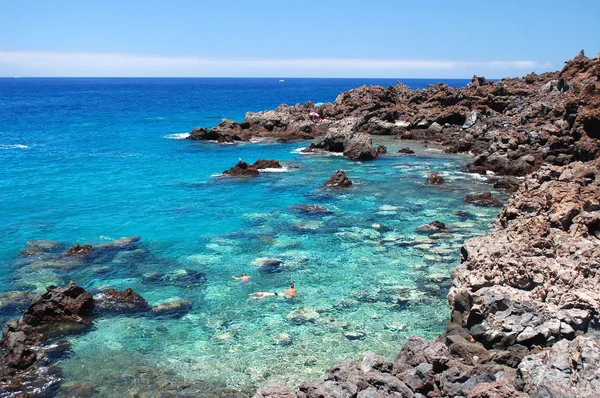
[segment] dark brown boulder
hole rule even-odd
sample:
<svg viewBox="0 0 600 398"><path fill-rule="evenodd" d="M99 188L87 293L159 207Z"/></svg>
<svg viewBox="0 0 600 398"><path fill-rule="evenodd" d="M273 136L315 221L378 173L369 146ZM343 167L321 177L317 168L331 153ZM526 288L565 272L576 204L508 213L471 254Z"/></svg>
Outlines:
<svg viewBox="0 0 600 398"><path fill-rule="evenodd" d="M39 349L40 345L46 340L48 334L64 333L89 325L94 305L94 299L83 289L71 281L66 287L62 288L54 286L49 286L46 292L36 296L21 319L12 320L4 327L2 339L0 343L0 349L2 349L0 365L0 375L11 375L18 371L27 369L34 365L44 354ZM57 324L62 327L56 329Z"/></svg>
<svg viewBox="0 0 600 398"><path fill-rule="evenodd" d="M84 257L88 256L92 254L93 250L92 246L88 244L87 245L83 245L75 244L75 245L66 251L65 255L67 256L80 257Z"/></svg>
<svg viewBox="0 0 600 398"><path fill-rule="evenodd" d="M428 175L427 181L429 184L436 185L443 183L445 180L443 177L434 172L433 172Z"/></svg>
<svg viewBox="0 0 600 398"><path fill-rule="evenodd" d="M258 159L252 166L256 168L257 169L278 168L282 168L282 166L278 160L260 159Z"/></svg>
<svg viewBox="0 0 600 398"><path fill-rule="evenodd" d="M332 177L326 182L325 182L324 186L331 187L348 187L352 185L352 181L347 177L344 171L340 169L340 170L336 171Z"/></svg>
<svg viewBox="0 0 600 398"><path fill-rule="evenodd" d="M397 153L402 154L414 154L415 152L411 149L407 147L403 147L398 150Z"/></svg>
<svg viewBox="0 0 600 398"><path fill-rule="evenodd" d="M23 322L32 326L37 326L49 323L68 322L84 323L89 322L89 318L92 314L94 307L94 301L91 295L87 293L84 289L71 281L66 287L62 288L55 286L49 286L46 292L35 297L22 318Z"/></svg>
<svg viewBox="0 0 600 398"><path fill-rule="evenodd" d="M250 165L244 161L240 160L234 167L230 169L223 172L223 174L236 177L248 177L257 176L259 173L258 169L252 165Z"/></svg>
<svg viewBox="0 0 600 398"><path fill-rule="evenodd" d="M492 194L489 192L483 192L483 193L471 195L467 195L464 197L464 201L470 203L481 206L500 206L503 204L497 199L492 197Z"/></svg>
<svg viewBox="0 0 600 398"><path fill-rule="evenodd" d="M383 154L387 153L387 148L383 145L381 145L377 147L377 153L379 154Z"/></svg>
<svg viewBox="0 0 600 398"><path fill-rule="evenodd" d="M440 221L436 220L429 223L421 225L417 229L418 232L430 233L434 233L443 231L447 231L448 229L444 223Z"/></svg>
<svg viewBox="0 0 600 398"><path fill-rule="evenodd" d="M120 291L110 288L94 297L96 305L96 309L103 312L116 312L120 313L125 312L140 312L147 311L151 309L146 300L142 296L135 292L130 288Z"/></svg>

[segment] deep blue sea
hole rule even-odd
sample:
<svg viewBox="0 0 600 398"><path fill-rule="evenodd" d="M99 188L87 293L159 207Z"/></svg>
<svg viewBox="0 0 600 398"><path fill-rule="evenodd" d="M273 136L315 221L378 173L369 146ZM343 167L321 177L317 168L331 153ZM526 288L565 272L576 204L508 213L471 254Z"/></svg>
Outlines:
<svg viewBox="0 0 600 398"><path fill-rule="evenodd" d="M68 338L73 347L60 363L64 373L63 389L84 383L94 388L96 396L160 396L159 381L165 379L224 386L248 392L272 377L290 384L319 379L332 364L344 358L356 358L371 349L391 359L410 335L436 338L449 318L445 296L450 286L450 272L459 262L460 243L489 230L499 209L477 207L463 203L464 194L491 189L476 177L460 171L468 156L443 154L438 148L374 136L374 143L387 145L389 153L372 162L352 162L338 156L302 155L298 151L309 142L281 143L266 142L225 145L180 139L197 126L215 126L223 117L242 121L245 112L272 109L282 103L333 102L340 92L365 84L389 86L397 79L254 79L0 78L0 317L3 322L19 314L2 307L8 292L40 292L49 284L63 285L72 280L94 293L107 288L133 288L153 305L180 300L193 300L192 310L180 316L126 316L98 318L90 332ZM142 237L134 246L86 261L66 261L59 254L75 243L96 245L135 235ZM226 178L218 175L241 159L252 162L259 158L279 159L286 167L285 172L268 172L252 179ZM322 184L338 169L344 169L355 184L347 190L323 188ZM297 285L298 298L269 297L258 301L248 297L254 291L283 291L292 280ZM435 220L444 221L452 231L431 236L414 231L419 225ZM306 215L289 207L300 204L318 204L332 211L328 215ZM425 185L426 175L435 170L448 181L438 186ZM423 88L439 80L399 79L413 88ZM45 248L43 253L32 255L19 254L28 246ZM416 156L396 155L398 147L413 147ZM230 276L249 273L251 281L243 284ZM276 270L262 267L271 258L281 263ZM469 80L445 80L451 86L464 86ZM458 210L470 213L470 217L455 215Z"/></svg>

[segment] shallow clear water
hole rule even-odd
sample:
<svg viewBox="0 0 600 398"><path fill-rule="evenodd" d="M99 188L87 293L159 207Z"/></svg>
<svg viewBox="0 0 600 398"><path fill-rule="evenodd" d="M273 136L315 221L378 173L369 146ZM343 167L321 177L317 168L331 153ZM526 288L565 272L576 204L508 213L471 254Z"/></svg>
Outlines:
<svg viewBox="0 0 600 398"><path fill-rule="evenodd" d="M297 150L309 143L271 143L227 145L172 139L198 125L215 125L223 116L241 120L245 111L272 108L282 103L333 101L338 93L363 83L391 84L395 81L340 79L286 79L285 84L267 79L0 79L0 150L0 240L0 292L43 290L47 284L64 284L72 279L94 293L107 287L135 289L153 305L176 299L194 300L192 310L179 317L128 316L99 318L90 332L69 338L73 348L62 362L65 388L83 383L94 386L101 397L137 392L161 395L154 389L167 379L198 385L231 387L246 393L272 377L290 383L319 378L334 362L372 350L392 359L408 336L417 334L431 339L439 334L448 318L446 299L451 269L459 263L458 249L465 239L487 232L499 209L469 206L461 200L466 193L490 189L475 177L459 171L467 157L443 154L435 148L375 137L375 143L388 145L389 153L372 162L351 162L339 156L300 155ZM91 261L65 263L52 254L28 257L18 256L27 241L42 239L63 241L67 247L77 242L97 244L138 234L143 240L124 250L110 252ZM252 162L261 157L281 160L288 171L265 173L251 180L218 177L240 158ZM278 296L255 301L247 296L254 291L283 291L293 279L299 295L290 300ZM355 183L350 189L327 189L322 184L340 167ZM452 229L451 233L431 236L414 232L420 224L440 219ZM332 211L329 215L306 215L289 207L298 204L318 204ZM431 170L442 174L448 181L440 186L427 186L424 179ZM260 272L264 257L282 261L276 272ZM394 155L402 145L417 150L417 156ZM253 277L247 284L230 278L245 272ZM289 319L290 312L304 310L304 321ZM435 82L405 81L414 88ZM472 213L471 219L454 214L458 209ZM0 311L3 321L18 314ZM201 271L207 280L192 278Z"/></svg>

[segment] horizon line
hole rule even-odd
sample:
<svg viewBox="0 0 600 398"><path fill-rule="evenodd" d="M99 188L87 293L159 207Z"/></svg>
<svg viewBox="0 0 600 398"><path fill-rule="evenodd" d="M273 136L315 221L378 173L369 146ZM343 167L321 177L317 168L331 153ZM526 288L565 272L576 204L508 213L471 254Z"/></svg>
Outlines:
<svg viewBox="0 0 600 398"><path fill-rule="evenodd" d="M521 76L531 72L544 73L554 66L550 63L527 60L494 60L482 61L426 59L334 58L228 58L189 56L168 56L127 53L93 52L12 51L0 50L0 75L8 77L195 77L269 77L285 76L299 78L385 78L394 79L401 74L407 78L426 78L425 74L429 73L448 78L463 78L458 76L489 76L496 78Z"/></svg>

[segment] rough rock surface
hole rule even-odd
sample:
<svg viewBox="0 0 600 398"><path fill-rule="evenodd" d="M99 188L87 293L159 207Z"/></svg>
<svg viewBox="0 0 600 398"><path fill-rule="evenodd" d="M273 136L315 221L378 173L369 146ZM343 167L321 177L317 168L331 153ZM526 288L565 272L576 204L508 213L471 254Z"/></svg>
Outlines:
<svg viewBox="0 0 600 398"><path fill-rule="evenodd" d="M0 393L7 391L8 386L16 387L20 393L26 394L28 389L35 389L37 385L48 386L58 383L56 372L48 370L38 371L43 360L52 348L44 347L44 344L50 337L80 330L90 324L94 303L92 296L79 286L71 282L64 288L49 286L46 292L36 296L22 317L9 322L4 326L0 343ZM55 345L64 349L67 345Z"/></svg>
<svg viewBox="0 0 600 398"><path fill-rule="evenodd" d="M448 296L453 309L452 321L469 329L472 336L487 347L503 348L518 343L526 346L539 345L550 345L563 338L572 339L577 335L599 327L600 295L598 289L600 278L600 167L600 159L587 163L575 162L567 166L544 166L537 172L528 177L501 211L494 230L489 235L469 240L462 248L463 262L454 273L453 287Z"/></svg>
<svg viewBox="0 0 600 398"><path fill-rule="evenodd" d="M249 177L256 176L260 173L257 168L241 160L240 159L235 166L230 169L223 172L223 174L234 177Z"/></svg>
<svg viewBox="0 0 600 398"><path fill-rule="evenodd" d="M340 169L341 170L337 170L334 174L329 180L325 182L324 186L331 187L348 187L352 185L352 181L348 178L344 171Z"/></svg>

